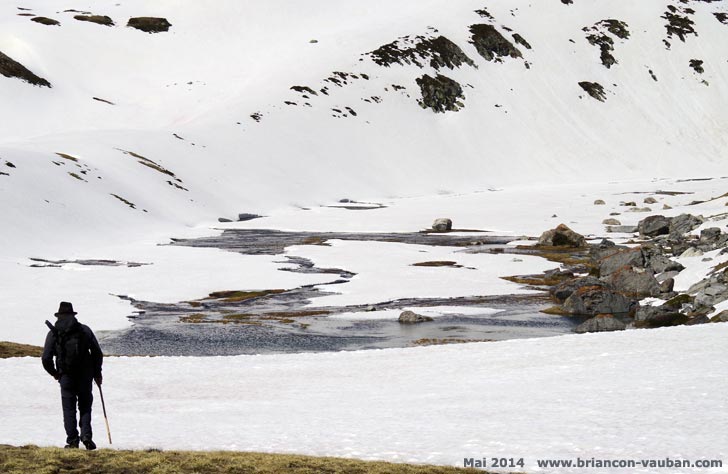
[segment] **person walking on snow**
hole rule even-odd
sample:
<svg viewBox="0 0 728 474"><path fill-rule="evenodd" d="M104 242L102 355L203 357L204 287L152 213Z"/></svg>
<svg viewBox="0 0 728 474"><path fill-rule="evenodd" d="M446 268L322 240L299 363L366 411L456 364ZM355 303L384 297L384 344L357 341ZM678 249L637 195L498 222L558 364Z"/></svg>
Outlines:
<svg viewBox="0 0 728 474"><path fill-rule="evenodd" d="M93 380L101 386L103 355L95 335L89 327L82 324L76 319L72 304L68 302L61 302L58 311L55 315L57 319L55 325L45 321L50 330L46 338L42 358L42 363L45 370L60 383L64 425L67 437L65 448L79 448L79 441L83 443L87 450L97 449L92 437L91 416L93 399L92 390ZM80 438L77 427L76 408L77 404L80 417L78 423L80 430Z"/></svg>

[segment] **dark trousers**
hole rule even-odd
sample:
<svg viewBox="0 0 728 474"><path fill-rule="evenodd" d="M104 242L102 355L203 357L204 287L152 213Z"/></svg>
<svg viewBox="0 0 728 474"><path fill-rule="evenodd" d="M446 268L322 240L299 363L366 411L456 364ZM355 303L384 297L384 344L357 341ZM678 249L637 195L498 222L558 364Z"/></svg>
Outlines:
<svg viewBox="0 0 728 474"><path fill-rule="evenodd" d="M76 426L77 422L76 412L77 406L80 417L78 423L80 430L80 440L89 440L92 438L91 415L93 398L92 389L92 377L82 376L74 377L67 375L62 375L60 381L64 426L67 436L67 443L78 443L79 439L79 432Z"/></svg>

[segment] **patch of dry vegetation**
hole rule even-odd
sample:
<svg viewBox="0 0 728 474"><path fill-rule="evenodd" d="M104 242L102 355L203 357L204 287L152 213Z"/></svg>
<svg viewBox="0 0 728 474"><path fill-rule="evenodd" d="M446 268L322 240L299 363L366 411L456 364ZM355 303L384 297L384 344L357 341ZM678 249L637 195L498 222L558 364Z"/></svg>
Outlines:
<svg viewBox="0 0 728 474"><path fill-rule="evenodd" d="M92 474L291 474L312 474L316 473L337 474L426 474L486 473L481 470L439 466L399 464L324 457L236 452L141 451L98 450L91 453L81 450L68 450L53 448L40 448L33 446L16 447L1 445L0 450L0 472L7 474L25 474L31 472L41 474L57 473Z"/></svg>
<svg viewBox="0 0 728 474"><path fill-rule="evenodd" d="M0 359L16 357L40 357L43 351L42 347L4 341L0 341Z"/></svg>

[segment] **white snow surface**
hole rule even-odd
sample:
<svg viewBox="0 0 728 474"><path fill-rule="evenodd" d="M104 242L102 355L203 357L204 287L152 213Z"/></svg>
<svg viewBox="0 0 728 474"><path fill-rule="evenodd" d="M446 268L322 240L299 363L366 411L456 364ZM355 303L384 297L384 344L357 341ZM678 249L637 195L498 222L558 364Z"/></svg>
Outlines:
<svg viewBox="0 0 728 474"><path fill-rule="evenodd" d="M98 331L123 328L134 309L117 295L166 303L201 298L213 291L288 288L331 281L331 276L281 272L283 256L244 256L218 250L164 246L171 239L215 234L226 228L356 232L413 232L429 227L436 217L452 217L456 229L475 229L499 235L534 236L563 222L594 241L606 236L624 243L632 234L608 234L602 220L612 215L628 226L651 214L700 214L725 231L728 134L728 30L712 13L728 11L723 2L689 2L698 35L664 45L666 0L625 1L579 0L569 7L557 1L493 0L485 3L501 33L507 26L533 44L522 60L484 61L469 42L468 25L488 21L473 13L484 1L346 0L251 2L219 0L213 5L185 0L68 2L26 0L23 7L61 21L61 27L42 26L18 14L17 3L0 1L0 50L54 84L50 90L0 76L0 173L0 304L0 340L42 344L45 320L63 299L73 301L81 320ZM728 458L726 323L702 326L436 347L341 353L197 358L109 358L106 362L106 395L117 447L260 450L459 465L464 457L524 457L531 473L538 458ZM310 258L315 264L357 271L356 277L316 304L372 303L411 296L461 296L524 292L500 276L540 272L555 265L536 258L464 253L457 249L370 242L330 241L328 246L289 247L285 255ZM58 445L62 439L58 390L34 359L1 360L0 443ZM415 78L438 71L407 66L380 67L361 55L405 35L443 34L458 44L479 67L440 71L464 85L465 108L457 113L435 114L419 107ZM614 42L618 64L606 70L582 29L608 17L626 21L632 37ZM712 255L679 259L687 268L676 280L676 288L684 291L728 256ZM107 259L151 264L135 268L64 265L60 268L31 268L32 259ZM168 33L149 35L123 26L130 16L164 16L174 25ZM115 28L76 21L66 8L112 16ZM598 80L608 92L604 104L589 98L577 82ZM369 75L340 88L323 81L335 71ZM382 209L349 211L336 206L341 198L385 205ZM451 259L465 268L413 268L413 262ZM304 104L293 85L330 88ZM647 195L658 199L649 213L631 212L622 202L642 203ZM217 217L235 218L240 211L266 215L249 222L217 224ZM332 109L355 108L357 117L332 118ZM704 60L705 72L699 75L688 66L692 58ZM104 430L96 417L97 442Z"/></svg>
<svg viewBox="0 0 728 474"><path fill-rule="evenodd" d="M526 472L593 472L584 469L538 469L536 459L723 459L728 457L728 408L724 394L728 388L728 367L724 356L728 324L710 325L447 346L331 353L197 358L107 358L104 391L115 448L215 449L299 453L461 466L465 457L524 457ZM37 358L0 360L0 377L5 383L0 395L0 442L56 445L64 439L57 383L44 376ZM725 469L668 470L638 468L629 472L720 473ZM94 422L97 444L108 448L98 405ZM594 472L617 473L624 469L601 469Z"/></svg>

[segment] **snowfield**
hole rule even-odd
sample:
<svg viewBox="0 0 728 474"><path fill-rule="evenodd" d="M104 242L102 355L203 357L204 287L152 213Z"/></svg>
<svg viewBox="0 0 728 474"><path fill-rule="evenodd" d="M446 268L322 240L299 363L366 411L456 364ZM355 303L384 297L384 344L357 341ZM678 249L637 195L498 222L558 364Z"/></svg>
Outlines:
<svg viewBox="0 0 728 474"><path fill-rule="evenodd" d="M120 295L162 304L196 300L216 291L290 289L333 282L338 275L291 272L285 257L305 257L318 267L339 268L357 274L311 305L373 304L397 298L520 294L532 291L500 277L538 273L558 266L539 257L467 252L463 248L340 240L288 247L282 255L244 255L217 249L170 246L172 239L218 235L226 229L358 232L416 232L430 227L435 218L450 217L456 229L526 241L563 222L595 243L604 238L629 244L633 233L609 233L602 221L611 217L630 227L649 215L701 214L706 222L693 233L728 223L728 33L728 1L611 0L537 1L513 0L219 1L212 4L187 0L130 1L0 1L0 51L53 85L39 88L0 71L0 340L40 345L60 300L72 300L81 320L98 332L128 328L134 307ZM107 358L104 386L116 448L222 449L326 455L462 466L464 458L525 458L525 472L623 472L627 470L539 469L538 459L721 459L723 469L631 469L636 473L722 473L728 465L728 364L725 357L727 323L406 349L225 357ZM63 439L58 389L36 359L0 359L0 443L59 446ZM442 37L453 43L445 53L470 60L452 68L436 64L439 51L381 66L370 53L396 41L401 48ZM676 277L675 288L683 292L728 258L719 251L677 259L687 268ZM443 74L461 88L445 113L433 113L417 81ZM472 25L487 25L517 46L518 53L488 61L471 31ZM149 34L125 26L128 19L139 16L166 17L172 25L167 33ZM341 320L396 319L397 310L337 314ZM469 307L412 308L434 317L468 313ZM616 62L607 67L598 45L587 35L604 34ZM114 27L74 20L79 11L112 17ZM668 34L670 11L695 30ZM413 267L414 262L454 260L461 268ZM96 442L105 447L100 405L96 403ZM57 19L60 27L31 22L32 14ZM593 98L581 83L599 83L604 93ZM239 213L260 213L259 219L236 223ZM114 266L80 264L78 260L111 260ZM710 316L728 309L723 301Z"/></svg>
<svg viewBox="0 0 728 474"><path fill-rule="evenodd" d="M724 394L728 388L728 367L724 356L728 325L712 325L434 347L311 354L196 358L106 358L104 391L115 448L221 449L312 454L462 466L463 458L501 457L524 458L526 472L593 472L585 469L538 469L537 459L723 459L728 458L728 408ZM56 382L44 374L38 359L0 360L0 378L6 382L0 396L2 416L0 440L14 444L58 445L64 438ZM637 468L628 472L722 473L724 469L659 470ZM108 447L98 404L94 425L99 447ZM627 472L622 469L600 469L600 473Z"/></svg>

